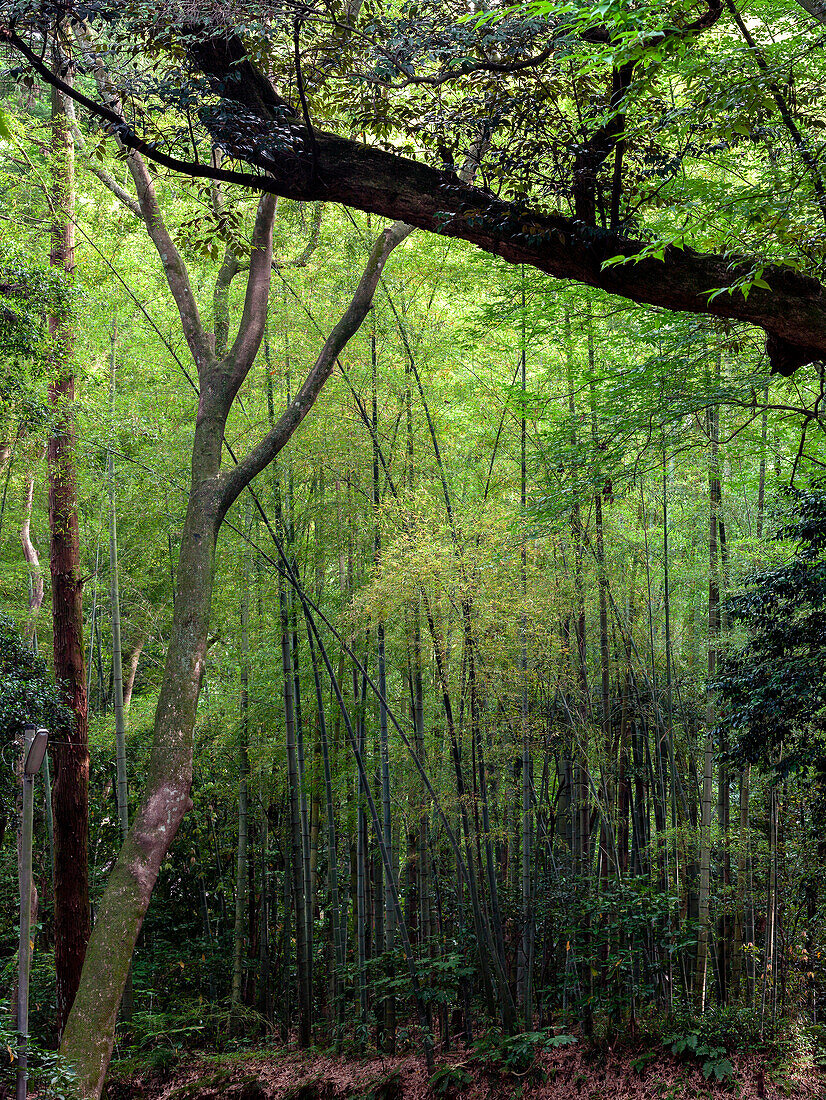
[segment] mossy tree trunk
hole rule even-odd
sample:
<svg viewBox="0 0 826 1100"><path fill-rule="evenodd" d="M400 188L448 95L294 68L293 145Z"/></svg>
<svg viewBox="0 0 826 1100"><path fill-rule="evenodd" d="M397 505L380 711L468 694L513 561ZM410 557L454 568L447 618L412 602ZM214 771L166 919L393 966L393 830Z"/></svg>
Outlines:
<svg viewBox="0 0 826 1100"><path fill-rule="evenodd" d="M309 411L334 367L338 355L365 318L386 261L402 237L394 227L379 234L352 300L331 332L301 387L264 437L235 466L220 470L224 431L231 406L256 357L265 329L272 265L272 231L276 199L265 195L258 204L244 305L236 339L223 358L215 354L212 334L205 332L185 265L166 227L150 175L141 157L133 153L126 159L135 185L141 217L160 257L198 373L199 397L193 445L190 489L178 563L173 622L155 718L154 737L143 798L100 903L75 1002L64 1032L61 1052L76 1069L83 1100L99 1100L114 1040L115 1022L134 947L162 864L190 802L194 726L206 651L217 535L225 514L248 484L273 460Z"/></svg>

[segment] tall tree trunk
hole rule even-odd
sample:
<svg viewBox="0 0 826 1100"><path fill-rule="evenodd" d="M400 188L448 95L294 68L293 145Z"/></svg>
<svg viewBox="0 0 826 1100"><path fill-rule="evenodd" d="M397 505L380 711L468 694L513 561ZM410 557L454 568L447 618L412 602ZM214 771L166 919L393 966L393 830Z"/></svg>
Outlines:
<svg viewBox="0 0 826 1100"><path fill-rule="evenodd" d="M663 436L662 471L663 546L663 577L664 637L666 668L666 733L669 758L671 827L673 837L672 882L670 887L675 898L671 919L671 952L669 956L669 1010L673 1010L674 981L673 962L680 923L680 863L679 840L677 829L677 774L674 747L671 616L668 498L668 475L665 434Z"/></svg>
<svg viewBox="0 0 826 1100"><path fill-rule="evenodd" d="M729 899L731 880L731 863L729 845L730 817L730 775L727 761L728 741L725 729L721 727L720 740L720 760L718 766L717 805L717 819L720 842L718 865L718 877L720 889L720 903L717 924L717 967L720 1003L728 1003L733 931ZM718 514L718 529L720 568L722 591L720 620L723 631L728 631L729 623L725 602L728 587L729 559L725 524ZM718 488L718 512L722 502L722 489L721 484Z"/></svg>
<svg viewBox="0 0 826 1100"><path fill-rule="evenodd" d="M357 977L359 1004L359 1021L361 1033L358 1045L362 1049L366 1037L368 1004L367 977L366 969L367 957L367 850L368 842L365 803L368 793L366 776L360 775L357 790L356 883L356 933L357 955ZM364 709L364 694L359 692L357 669L353 668L353 688L357 748L363 759L365 752Z"/></svg>
<svg viewBox="0 0 826 1100"><path fill-rule="evenodd" d="M313 640L312 627L307 623L309 651L313 670L319 719L319 727L324 773L325 809L327 848L327 876L331 915L330 919L334 952L332 984L332 1008L336 1026L336 1041L339 1046L343 1037L344 1015L343 979L346 960L340 913L340 897L338 871L338 855L330 747L328 738L323 694L317 656Z"/></svg>
<svg viewBox="0 0 826 1100"><path fill-rule="evenodd" d="M700 875L698 905L698 937L694 997L698 1010L703 1011L705 1004L708 964L711 947L710 893L711 859L711 828L713 793L713 729L716 710L710 690L707 703L700 833ZM709 526L708 647L708 681L712 682L716 673L720 623L720 589L718 551L718 529L720 494L719 467L719 406L711 406L708 411L710 444L709 487Z"/></svg>
<svg viewBox="0 0 826 1100"><path fill-rule="evenodd" d="M289 801L290 858L293 901L295 907L299 1024L299 1046L305 1048L311 1044L311 986L307 936L306 897L301 818L301 777L299 771L296 741L295 682L293 673L289 597L283 577L279 577L279 599L281 623L281 642L284 688L285 724ZM276 508L278 525L283 538L284 528L280 492L277 487Z"/></svg>
<svg viewBox="0 0 826 1100"><path fill-rule="evenodd" d="M432 859L429 840L429 822L424 808L427 804L427 790L417 775L417 785L419 805L422 809L419 821L419 847L418 862L420 903L422 910L422 935L426 938L433 934L432 891ZM415 749L417 755L424 764L425 758L424 721L424 692L422 670L420 604L417 600L413 609L412 687L412 703Z"/></svg>
<svg viewBox="0 0 826 1100"><path fill-rule="evenodd" d="M534 928L532 897L531 861L533 838L533 825L531 813L531 747L528 717L528 702L527 617L524 608L520 620L520 718L522 749L521 772L521 887L522 927L521 952L518 979L518 998L521 1006L526 1030L532 1031L532 975ZM526 310L524 266L521 271L521 321L520 386L523 400L520 419L520 506L521 514L520 581L522 600L527 600L527 480L526 459L527 455L526 386Z"/></svg>
<svg viewBox="0 0 826 1100"><path fill-rule="evenodd" d="M233 935L233 966L231 986L231 1030L235 1035L242 1031L241 1006L246 940L245 934L248 894L248 858L249 764L249 618L250 550L245 547L240 608L241 643L240 648L240 718L238 732L238 819L234 930ZM248 512L246 526L250 527Z"/></svg>
<svg viewBox="0 0 826 1100"><path fill-rule="evenodd" d="M56 680L75 718L64 742L52 748L54 767L53 802L55 841L55 957L59 1035L63 1031L79 985L90 929L88 862L88 792L89 776L87 687L84 669L82 593L75 460L73 329L63 316L49 316L49 329L53 342L49 401L55 415L47 447L49 482L50 563L52 584L54 665ZM71 279L74 272L74 153L69 108L61 92L52 91L50 160L52 184L51 264Z"/></svg>
<svg viewBox="0 0 826 1100"><path fill-rule="evenodd" d="M731 986L733 997L740 997L743 974L746 910L748 895L749 840L750 765L745 765L740 772L739 781L739 827L737 857L737 873L734 920Z"/></svg>
<svg viewBox="0 0 826 1100"><path fill-rule="evenodd" d="M257 999L258 1009L268 1023L272 1022L273 1016L271 968L270 922L272 913L270 893L271 888L270 871L269 827L268 808L262 797L261 815L260 865L261 875L261 901L259 913L258 968L258 995Z"/></svg>
<svg viewBox="0 0 826 1100"><path fill-rule="evenodd" d="M113 454L110 445L107 455L107 476L109 500L109 546L110 592L113 660L113 689L116 744L117 788L118 818L122 841L127 837L129 825L128 792L125 738L126 732L121 638L121 613L119 593L116 495ZM111 336L110 381L110 403L114 409L117 334L117 319L114 318Z"/></svg>
<svg viewBox="0 0 826 1100"><path fill-rule="evenodd" d="M609 869L608 840L609 820L612 816L614 795L611 773L613 766L613 747L610 708L610 677L608 623L608 582L606 569L603 512L603 490L608 496L609 487L599 466L599 433L596 386L593 380L595 375L595 353L593 320L590 304L587 314L587 341L590 379L589 388L591 420L591 440L594 456L594 479L596 486L593 499L594 507L596 545L595 550L598 590L601 686L600 705L600 717L602 737L602 753L604 761L602 772L602 794L605 816L600 835L600 855L602 876L607 878Z"/></svg>
<svg viewBox="0 0 826 1100"><path fill-rule="evenodd" d="M155 735L142 802L101 900L78 994L63 1036L61 1051L78 1072L83 1100L99 1098L111 1051L115 1021L132 954L160 867L190 802L194 722L205 656L214 568L214 553L218 524L214 475L218 466L223 425L201 415L196 428L193 462L193 484L183 528L174 618L156 714Z"/></svg>
<svg viewBox="0 0 826 1100"><path fill-rule="evenodd" d="M109 501L109 555L110 577L110 605L112 632L113 704L115 722L118 820L122 842L126 838L129 827L129 816L126 748L126 711L124 701L124 692L121 639L121 613L119 592L116 494L113 453L110 445L107 450L107 477ZM113 412L116 380L117 318L115 314L111 335L110 374L110 406ZM125 1019L130 1019L133 1011L133 992L131 970L123 995L121 1010Z"/></svg>
<svg viewBox="0 0 826 1100"><path fill-rule="evenodd" d="M384 622L380 620L377 626L378 687L381 698L379 704L379 736L380 782L384 843L393 863L392 808L391 801L388 726L388 717L385 703L387 692L386 674L385 629ZM376 568L381 564L381 539L380 516L381 495L379 478L378 411L377 347L374 323L371 341L372 388L373 484L373 503L375 511L375 531L374 554ZM384 918L384 932L383 943L378 946L378 951L388 953L394 949L394 927L393 882L387 876L384 881L383 897L377 899L377 905L383 906ZM383 1023L388 1048L391 1053L395 1051L395 999L391 993L385 1000L383 1005L384 1019Z"/></svg>
<svg viewBox="0 0 826 1100"><path fill-rule="evenodd" d="M301 836L301 858L304 887L305 953L309 974L308 980L312 989L313 937L313 898L311 858L310 823L308 809L308 787L305 757L304 727L301 704L299 652L299 638L296 613L292 589L287 589L287 596L289 615L291 662L293 681L293 701L297 771L299 783L299 813ZM282 498L283 514L282 530L284 539L289 545L292 565L296 569L296 527L294 503L294 482L290 460L286 464ZM285 347L285 376L286 390L285 399L288 406L292 398L291 390L292 386L288 332L285 325L284 331Z"/></svg>

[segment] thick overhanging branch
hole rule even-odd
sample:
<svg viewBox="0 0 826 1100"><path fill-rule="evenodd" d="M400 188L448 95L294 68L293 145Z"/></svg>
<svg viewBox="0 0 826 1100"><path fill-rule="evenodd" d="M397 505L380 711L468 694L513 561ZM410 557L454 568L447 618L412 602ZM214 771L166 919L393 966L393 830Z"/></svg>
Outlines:
<svg viewBox="0 0 826 1100"><path fill-rule="evenodd" d="M260 170L260 175L183 162L138 137L118 114L67 86L11 31L6 39L25 56L33 69L116 130L122 143L173 171L231 182L291 199L332 201L432 232L464 240L512 264L523 263L561 279L574 280L636 302L672 310L741 321L761 327L767 333L767 349L773 369L787 375L805 363L826 359L826 296L819 281L781 265L766 264L758 259L701 253L669 246L655 259L647 243L588 226L579 221L509 203L446 172L376 147L315 130L315 157L309 155L309 137L299 120L286 121L282 101L275 92L266 93L261 76L248 61L233 59L232 99L208 119L213 137L230 155ZM267 141L268 124L276 117L279 133L288 125L294 138L288 151ZM221 86L221 72L207 74L214 87ZM605 261L619 255L628 261L606 267ZM770 289L754 285L755 271ZM201 52L198 59L205 65L207 53ZM219 50L208 53L214 62Z"/></svg>

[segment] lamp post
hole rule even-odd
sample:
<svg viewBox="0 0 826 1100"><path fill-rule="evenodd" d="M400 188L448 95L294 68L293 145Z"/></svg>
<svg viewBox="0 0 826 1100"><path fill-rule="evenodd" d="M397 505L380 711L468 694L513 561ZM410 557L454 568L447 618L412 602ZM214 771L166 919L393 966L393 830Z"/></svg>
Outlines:
<svg viewBox="0 0 826 1100"><path fill-rule="evenodd" d="M19 984L18 989L18 1062L16 1092L16 1100L27 1100L28 997L31 956L31 927L32 849L33 825L33 789L34 779L42 765L48 741L48 730L26 723L24 731L23 799L20 880Z"/></svg>

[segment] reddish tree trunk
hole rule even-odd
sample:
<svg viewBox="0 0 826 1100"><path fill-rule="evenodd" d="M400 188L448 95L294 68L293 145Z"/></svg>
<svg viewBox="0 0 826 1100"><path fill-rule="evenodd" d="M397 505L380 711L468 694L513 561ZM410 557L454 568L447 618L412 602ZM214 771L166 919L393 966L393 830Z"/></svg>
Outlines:
<svg viewBox="0 0 826 1100"><path fill-rule="evenodd" d="M88 792L89 770L87 697L84 667L82 593L74 452L76 442L73 416L74 378L72 363L73 332L63 317L51 315L48 328L54 341L49 399L55 417L47 448L51 545L50 562L52 586L54 668L56 679L74 716L73 726L53 749L54 771L53 798L55 854L55 955L59 1031L61 1035L77 990L90 931L88 884ZM52 105L52 216L51 265L62 268L70 278L74 270L74 235L72 217L74 201L73 146L63 95L54 91Z"/></svg>

